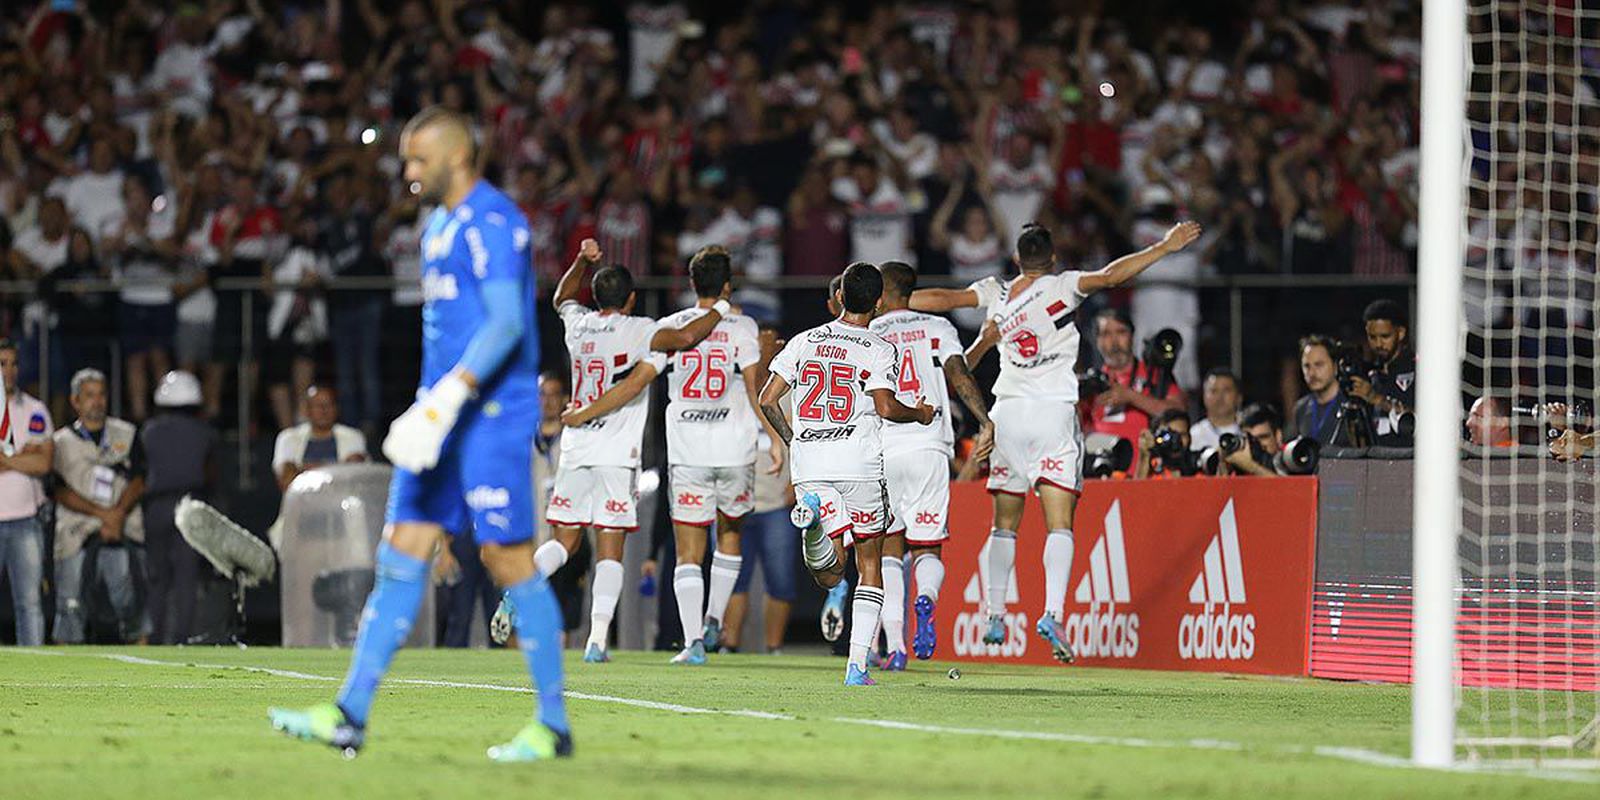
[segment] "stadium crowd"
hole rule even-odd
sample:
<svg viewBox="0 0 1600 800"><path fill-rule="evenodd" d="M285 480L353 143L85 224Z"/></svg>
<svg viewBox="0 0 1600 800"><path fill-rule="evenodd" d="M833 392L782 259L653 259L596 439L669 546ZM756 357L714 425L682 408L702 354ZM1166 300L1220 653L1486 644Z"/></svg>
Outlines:
<svg viewBox="0 0 1600 800"><path fill-rule="evenodd" d="M1359 312L1378 292L1320 289L1318 303L1286 303L1287 291L1250 310L1245 379L1210 367L1226 359L1219 327L1228 312L1194 287L1197 277L1259 274L1403 278L1414 270L1420 15L1414 2L1255 2L1233 15L1190 19L1091 2L904 3L855 9L832 3L776 0L699 16L685 3L519 5L458 0L152 3L39 2L0 21L0 271L0 332L18 343L21 386L51 396L53 419L66 419L71 376L86 367L111 375L112 407L135 425L152 417L155 385L175 366L201 377L200 416L245 429L302 430L299 403L317 383L336 387L342 441L375 440L414 389L420 328L419 209L399 177L398 126L421 107L438 103L473 116L488 177L508 189L533 223L533 265L547 294L584 237L653 287L660 315L682 305L686 257L708 243L727 245L741 274L735 300L750 315L790 332L826 318L822 282L851 260L902 260L959 285L1007 271L1015 233L1035 220L1055 230L1060 264L1090 268L1155 241L1180 216L1206 226L1199 246L1163 261L1133 288L1104 293L1083 308L1084 364L1102 365L1111 385L1090 406L1093 423L1145 447L1172 421L1200 448L1222 434L1248 432L1264 445L1303 433L1333 444L1345 429L1327 422L1348 393L1382 405L1372 372L1339 381L1348 340L1378 372L1405 367L1404 340L1373 347L1373 321L1404 329L1401 305ZM1168 381L1151 400L1143 340L1164 327L1182 335ZM264 397L271 420L231 420L236 391ZM554 317L543 318L546 363L563 363ZM329 391L308 424L331 430ZM982 319L954 317L971 334ZM111 280L109 293L82 281Z"/></svg>

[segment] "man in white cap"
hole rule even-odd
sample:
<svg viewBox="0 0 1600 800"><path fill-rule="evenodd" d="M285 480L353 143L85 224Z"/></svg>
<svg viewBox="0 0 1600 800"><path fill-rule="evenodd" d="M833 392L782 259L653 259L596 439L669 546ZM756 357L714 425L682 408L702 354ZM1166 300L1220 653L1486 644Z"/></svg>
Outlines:
<svg viewBox="0 0 1600 800"><path fill-rule="evenodd" d="M148 587L147 607L152 627L152 644L184 644L192 634L198 580L200 573L200 557L180 535L175 523L176 503L186 494L205 501L216 479L220 437L200 413L203 402L200 383L194 375L185 371L168 371L155 391L156 416L149 420L139 435L146 457L146 487L142 501L145 528Z"/></svg>

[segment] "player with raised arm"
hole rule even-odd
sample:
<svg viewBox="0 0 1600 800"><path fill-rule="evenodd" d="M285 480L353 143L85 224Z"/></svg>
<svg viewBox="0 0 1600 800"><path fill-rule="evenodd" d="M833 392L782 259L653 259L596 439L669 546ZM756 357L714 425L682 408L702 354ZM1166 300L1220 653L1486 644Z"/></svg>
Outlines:
<svg viewBox="0 0 1600 800"><path fill-rule="evenodd" d="M725 297L728 286L719 287L723 297L714 300L702 314L679 327L663 326L650 319L630 315L636 299L631 275L620 265L597 269L590 284L598 310L591 310L576 301L584 274L602 255L594 240L583 240L579 254L556 288L553 300L563 322L572 371L572 402L561 418L569 428L561 438L561 456L546 514L555 535L534 553L541 572L552 575L577 548L583 527L593 527L597 534L596 561L591 593L591 628L583 660L592 663L606 662L610 627L623 586L622 558L626 534L637 529L637 477L648 406L647 388L666 366L666 354L693 348L706 338L731 310ZM507 610L516 617L514 598Z"/></svg>
<svg viewBox="0 0 1600 800"><path fill-rule="evenodd" d="M844 571L842 537L849 535L853 540L859 579L852 606L850 646L845 685L874 685L867 671L867 655L876 634L884 598L881 568L881 538L889 523L881 431L884 421L932 424L934 408L919 400L914 408L896 399L898 365L895 348L868 327L883 291L883 278L874 265L856 262L845 270L841 286L842 316L792 338L770 364L771 375L759 398L763 414L791 450L792 474L798 499L793 522L802 529L804 561L820 586L837 586ZM796 391L793 429L778 403L793 387Z"/></svg>
<svg viewBox="0 0 1600 800"><path fill-rule="evenodd" d="M675 664L704 665L707 650L714 650L719 642L723 618L741 568L740 522L753 508L758 431L765 423L759 420L756 375L750 369L760 358L758 329L753 319L736 313L724 316L707 337L694 347L678 351L668 362L668 400L666 426L670 480L671 517L675 536L677 565L673 575L673 585L686 648L671 660ZM698 304L661 320L662 327L680 327L700 318L729 291L733 268L728 252L718 245L700 249L691 259L688 268ZM701 568L712 524L716 524L716 550L712 558L709 599ZM786 453L773 435L769 471L780 471ZM738 381L743 391L729 384Z"/></svg>
<svg viewBox="0 0 1600 800"><path fill-rule="evenodd" d="M486 569L524 611L515 627L538 697L538 716L508 743L488 749L492 761L515 762L571 755L573 747L562 691L561 620L554 593L535 567L532 542L537 529L528 470L539 419L539 354L528 222L512 200L478 176L476 145L467 119L437 105L420 111L404 128L399 142L405 177L424 202L437 205L421 237L424 300L421 384L416 402L393 422L381 449L394 466L383 539L376 556L376 582L366 604L347 676L335 702L300 711L270 709L273 727L289 735L330 745L352 757L363 745L370 704L393 655L407 637L429 583L429 562L444 536L474 533Z"/></svg>
<svg viewBox="0 0 1600 800"><path fill-rule="evenodd" d="M948 534L950 462L954 452L954 435L950 412L951 390L978 420L979 430L972 458L983 459L992 447L994 431L982 393L966 363L958 333L948 319L912 310L908 305L917 280L916 270L906 263L890 261L880 266L884 286L879 314L869 327L898 349L897 398L908 404L925 397L934 410L933 426L888 422L882 432L886 478L892 515L897 524L883 540L882 568L884 591L883 627L888 655L882 669L901 672L907 664L904 636L905 579L904 558L909 546L916 589L914 651L917 659L930 659L937 643L933 616L945 572L940 550Z"/></svg>
<svg viewBox="0 0 1600 800"><path fill-rule="evenodd" d="M1185 248L1201 233L1198 223L1182 222L1173 226L1159 243L1116 260L1100 270L1056 272L1055 246L1047 229L1037 225L1026 226L1018 238L1015 258L1022 274L1006 283L992 276L963 289L922 289L912 293L911 308L938 313L964 307L983 307L987 318L982 334L967 351L966 362L974 366L990 348L1000 345L1002 369L994 387L995 437L988 488L994 499L993 529L988 542L987 628L983 640L994 645L1004 642L1006 593L1015 558L1016 536L1028 489L1038 493L1049 531L1044 548L1045 606L1034 630L1049 643L1056 659L1069 664L1075 656L1060 622L1074 553L1072 527L1077 495L1081 492L1082 444L1075 405L1079 395L1074 367L1080 344L1073 312L1090 293L1126 284L1164 256Z"/></svg>

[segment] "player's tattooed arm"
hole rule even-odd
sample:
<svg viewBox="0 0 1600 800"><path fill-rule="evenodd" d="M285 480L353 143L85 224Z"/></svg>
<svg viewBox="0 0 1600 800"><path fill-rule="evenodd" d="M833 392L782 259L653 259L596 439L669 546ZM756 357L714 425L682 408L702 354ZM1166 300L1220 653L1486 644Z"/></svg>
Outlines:
<svg viewBox="0 0 1600 800"><path fill-rule="evenodd" d="M956 395L978 420L979 427L974 449L969 460L980 461L986 459L993 446L994 427L987 410L983 395L976 382L964 358L948 358L942 366L948 383L953 389Z"/></svg>
<svg viewBox="0 0 1600 800"><path fill-rule="evenodd" d="M877 414L885 420L892 422L915 422L925 425L931 424L933 417L933 408L920 396L915 407L907 406L899 401L892 389L881 388L870 390Z"/></svg>
<svg viewBox="0 0 1600 800"><path fill-rule="evenodd" d="M992 321L987 321L984 326L979 336L966 350L963 359L969 370L981 362L986 353L998 344L999 339L998 328Z"/></svg>
<svg viewBox="0 0 1600 800"><path fill-rule="evenodd" d="M1189 245L1200 235L1201 229L1198 223L1187 221L1173 225L1161 241L1142 250L1119 258L1100 270L1080 274L1078 289L1084 295L1119 286L1133 279L1163 257L1180 251Z"/></svg>
<svg viewBox="0 0 1600 800"><path fill-rule="evenodd" d="M589 267L598 263L603 253L594 239L584 239L580 245L579 252L560 280L553 295L552 304L558 311L564 303L576 300L581 291L584 277Z"/></svg>
<svg viewBox="0 0 1600 800"><path fill-rule="evenodd" d="M792 442L793 433L788 421L779 404L790 388L786 380L773 373L769 378L761 393L760 400L760 408L764 417L772 429L785 444Z"/></svg>
<svg viewBox="0 0 1600 800"><path fill-rule="evenodd" d="M627 404L648 388L657 375L656 367L647 362L641 362L635 366L627 376L604 392L592 402L581 407L571 406L562 413L561 422L568 427L577 427L604 416Z"/></svg>
<svg viewBox="0 0 1600 800"><path fill-rule="evenodd" d="M911 309L924 312L943 313L954 309L979 306L979 299L977 293L971 289L927 288L914 290L910 298Z"/></svg>

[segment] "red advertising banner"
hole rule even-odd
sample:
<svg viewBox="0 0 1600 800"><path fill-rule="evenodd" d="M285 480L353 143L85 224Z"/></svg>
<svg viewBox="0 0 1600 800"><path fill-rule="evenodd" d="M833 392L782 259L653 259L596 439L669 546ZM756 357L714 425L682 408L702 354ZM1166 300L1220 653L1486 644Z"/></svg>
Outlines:
<svg viewBox="0 0 1600 800"><path fill-rule="evenodd" d="M1317 482L1311 477L1277 478L1240 477L1150 481L1088 481L1076 510L1073 567L1067 590L1064 624L1081 664L1156 669L1307 675L1317 509ZM991 503L981 483L952 485L950 539L945 545L946 588L938 608L939 646L936 657L1001 662L1054 663L1046 643L1032 632L1045 599L1042 555L1045 530L1040 505L1030 496L1018 539L1016 563L1007 593L1007 640L1001 645L984 645L986 561L982 556L991 522Z"/></svg>

